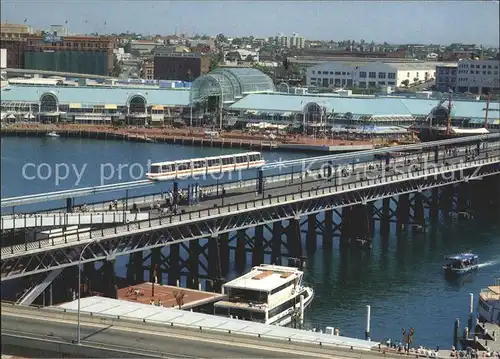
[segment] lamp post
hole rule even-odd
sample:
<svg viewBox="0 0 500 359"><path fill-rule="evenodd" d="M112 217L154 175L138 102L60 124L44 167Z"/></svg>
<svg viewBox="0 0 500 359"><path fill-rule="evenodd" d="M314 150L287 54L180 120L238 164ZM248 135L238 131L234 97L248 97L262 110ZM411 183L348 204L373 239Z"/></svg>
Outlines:
<svg viewBox="0 0 500 359"><path fill-rule="evenodd" d="M97 241L93 240L92 241L86 244L83 248L80 253L78 265L78 301L77 322L77 344L80 345L81 343L81 336L80 315L80 311L81 305L80 307L81 287L81 266L82 256L85 251L91 244L96 243L96 242Z"/></svg>

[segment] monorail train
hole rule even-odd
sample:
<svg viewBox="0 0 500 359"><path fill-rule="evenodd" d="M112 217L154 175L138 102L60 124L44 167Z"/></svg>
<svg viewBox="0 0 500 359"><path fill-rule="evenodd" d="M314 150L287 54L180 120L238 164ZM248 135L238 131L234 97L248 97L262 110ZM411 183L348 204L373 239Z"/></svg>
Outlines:
<svg viewBox="0 0 500 359"><path fill-rule="evenodd" d="M166 162L152 163L149 172L145 175L149 180L160 181L182 178L186 178L213 173L229 172L233 171L257 168L263 166L265 162L260 152L248 152L239 154L200 158L186 160L170 161Z"/></svg>

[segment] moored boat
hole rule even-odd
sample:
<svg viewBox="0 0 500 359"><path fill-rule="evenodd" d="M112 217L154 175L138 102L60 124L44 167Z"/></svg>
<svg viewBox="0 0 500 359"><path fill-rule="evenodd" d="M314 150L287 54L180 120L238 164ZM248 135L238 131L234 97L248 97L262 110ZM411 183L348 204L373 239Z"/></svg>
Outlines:
<svg viewBox="0 0 500 359"><path fill-rule="evenodd" d="M485 289L482 289L479 295L478 316L480 321L500 325L500 278L496 280L495 285L490 286Z"/></svg>
<svg viewBox="0 0 500 359"><path fill-rule="evenodd" d="M228 298L214 304L215 315L227 316L239 319L278 325L287 325L296 317L303 319L303 311L312 301L314 294L313 289L302 285L303 272L296 268L263 264L253 268L250 272L223 285L223 292Z"/></svg>
<svg viewBox="0 0 500 359"><path fill-rule="evenodd" d="M478 269L479 265L478 260L479 259L478 255L471 253L461 253L459 254L446 256L445 258L446 262L443 266L446 275L455 277L464 275L474 270Z"/></svg>
<svg viewBox="0 0 500 359"><path fill-rule="evenodd" d="M48 135L45 136L50 137L60 137L60 136L57 132L53 131L50 132L46 134Z"/></svg>

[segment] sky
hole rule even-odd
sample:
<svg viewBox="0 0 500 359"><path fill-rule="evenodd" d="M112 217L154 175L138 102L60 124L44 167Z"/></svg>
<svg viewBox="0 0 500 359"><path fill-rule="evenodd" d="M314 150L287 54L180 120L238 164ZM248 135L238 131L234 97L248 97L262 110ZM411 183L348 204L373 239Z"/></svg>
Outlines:
<svg viewBox="0 0 500 359"><path fill-rule="evenodd" d="M424 1L420 0L388 1L331 0L327 1L238 1L234 0L216 1L206 0L202 1L90 0L1 0L1 22L22 23L27 17L27 23L37 29L46 29L52 24L64 24L66 20L70 33L110 33L133 32L145 34L162 34L185 33L189 35L214 35L221 33L227 36L275 36L280 32L287 34L298 33L307 39L326 40L359 40L394 43L446 44L456 42L499 46L499 0L487 0Z"/></svg>

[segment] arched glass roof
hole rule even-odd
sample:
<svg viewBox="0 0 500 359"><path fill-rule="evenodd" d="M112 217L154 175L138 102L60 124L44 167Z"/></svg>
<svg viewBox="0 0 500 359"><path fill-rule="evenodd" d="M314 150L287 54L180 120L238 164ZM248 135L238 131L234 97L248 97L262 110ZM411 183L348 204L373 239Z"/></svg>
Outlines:
<svg viewBox="0 0 500 359"><path fill-rule="evenodd" d="M234 102L241 98L244 94L267 92L275 92L275 87L271 78L255 68L218 68L207 74L196 79L192 85L190 98L192 102L199 102L211 96L223 96L223 102Z"/></svg>

